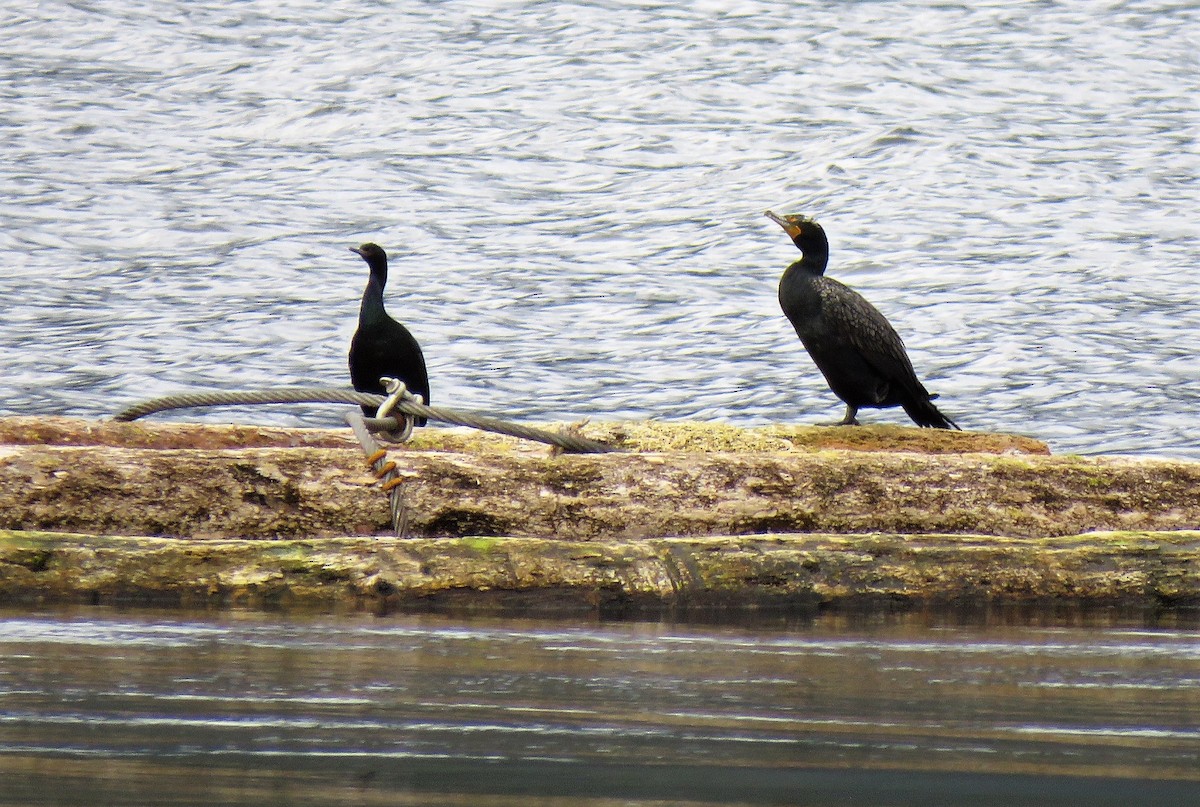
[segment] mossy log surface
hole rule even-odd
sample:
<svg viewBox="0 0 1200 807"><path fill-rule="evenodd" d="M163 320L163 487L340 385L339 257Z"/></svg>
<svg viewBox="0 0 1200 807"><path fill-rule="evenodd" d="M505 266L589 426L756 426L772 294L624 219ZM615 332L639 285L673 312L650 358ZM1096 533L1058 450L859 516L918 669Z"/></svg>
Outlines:
<svg viewBox="0 0 1200 807"><path fill-rule="evenodd" d="M407 603L447 597L492 602L516 592L522 601L600 606L607 603L820 604L874 597L888 600L1041 599L1178 605L1198 602L1200 503L1200 462L1054 456L1030 438L885 427L831 428L780 426L746 429L714 424L585 423L582 433L629 449L623 454L553 456L544 446L459 429L421 429L411 444L390 451L404 476L412 521L408 540L386 537L388 505L348 430L305 430L167 423L103 423L59 418L0 418L0 531L0 599L142 598L227 603L362 601Z"/></svg>

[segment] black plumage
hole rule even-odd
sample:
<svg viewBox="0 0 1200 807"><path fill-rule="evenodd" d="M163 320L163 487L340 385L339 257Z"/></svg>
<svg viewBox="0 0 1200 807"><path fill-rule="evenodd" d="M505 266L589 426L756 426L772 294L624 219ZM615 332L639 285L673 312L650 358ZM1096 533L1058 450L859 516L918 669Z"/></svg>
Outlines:
<svg viewBox="0 0 1200 807"><path fill-rule="evenodd" d="M824 276L829 254L828 238L818 223L801 215L779 216L769 211L765 214L783 228L803 254L785 270L779 285L779 303L803 344L834 393L848 406L840 425L857 425L857 414L860 408L883 408L901 406L917 426L950 429L960 428L933 405L932 397L917 378L900 337L882 313L859 294L840 282Z"/></svg>
<svg viewBox="0 0 1200 807"><path fill-rule="evenodd" d="M387 394L379 378L392 377L402 380L410 393L421 395L427 405L430 400L429 382L423 354L417 341L405 327L386 313L383 294L387 279L387 256L384 250L372 242L349 250L361 256L370 268L370 276L361 301L358 328L352 339L349 354L349 366L352 384L356 391L380 394ZM363 411L369 418L376 415L376 407L362 406ZM416 425L425 425L426 418L416 418Z"/></svg>

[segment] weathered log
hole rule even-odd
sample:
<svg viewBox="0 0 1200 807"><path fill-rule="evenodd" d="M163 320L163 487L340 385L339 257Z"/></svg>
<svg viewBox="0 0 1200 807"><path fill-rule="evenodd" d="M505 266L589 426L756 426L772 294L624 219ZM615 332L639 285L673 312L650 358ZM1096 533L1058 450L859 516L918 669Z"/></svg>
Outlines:
<svg viewBox="0 0 1200 807"><path fill-rule="evenodd" d="M625 540L586 542L517 538L418 539L368 538L263 541L165 539L0 531L0 601L154 602L188 606L343 606L378 609L428 606L602 609L740 607L803 608L889 604L894 607L936 604L971 605L1062 602L1156 608L1200 604L1200 532L1094 534L1048 539L1003 539L992 536L793 535Z"/></svg>
<svg viewBox="0 0 1200 807"><path fill-rule="evenodd" d="M922 454L909 451L780 450L784 439L766 431L735 432L742 443L765 445L759 450L666 452L554 456L510 441L447 430L423 430L423 439L464 443L443 451L406 445L391 454L409 481L404 494L413 511L413 537L518 536L580 540L798 532L858 533L867 532L986 534L1019 537L1062 536L1094 530L1190 530L1200 525L1200 464L1174 461L980 454ZM21 445L0 446L0 528L184 537L291 538L369 534L388 530L390 513L356 446L315 447L207 449ZM922 439L929 430L905 429ZM211 435L215 427L190 427Z"/></svg>
<svg viewBox="0 0 1200 807"><path fill-rule="evenodd" d="M349 604L377 608L447 602L472 607L520 606L623 607L751 606L813 607L851 603L999 602L1060 601L1163 607L1200 604L1200 523L1200 462L1051 456L1032 439L889 427L748 429L706 424L587 424L584 434L623 446L629 454L552 455L544 447L464 430L422 429L412 443L390 452L408 481L405 495L413 512L411 540L364 536L388 531L389 509L348 430L307 430L148 423L98 423L58 418L0 418L0 531L0 600L145 601L211 605Z"/></svg>

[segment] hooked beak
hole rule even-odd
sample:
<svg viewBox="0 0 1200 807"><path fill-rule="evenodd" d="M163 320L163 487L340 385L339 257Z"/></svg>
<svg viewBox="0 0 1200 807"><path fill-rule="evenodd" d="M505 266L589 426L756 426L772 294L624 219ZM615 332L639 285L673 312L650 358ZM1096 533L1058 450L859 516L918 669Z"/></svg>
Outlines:
<svg viewBox="0 0 1200 807"><path fill-rule="evenodd" d="M771 211L767 210L764 215L781 226L789 236L793 238L801 232L801 228L784 218L775 214Z"/></svg>
<svg viewBox="0 0 1200 807"><path fill-rule="evenodd" d="M348 250L357 254L361 257L363 257L363 253L361 249L356 247L352 247Z"/></svg>

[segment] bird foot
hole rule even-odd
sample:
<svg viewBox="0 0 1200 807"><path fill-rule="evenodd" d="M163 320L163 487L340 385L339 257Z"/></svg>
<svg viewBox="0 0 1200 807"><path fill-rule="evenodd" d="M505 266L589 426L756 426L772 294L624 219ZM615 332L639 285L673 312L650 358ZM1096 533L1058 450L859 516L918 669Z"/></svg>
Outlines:
<svg viewBox="0 0 1200 807"><path fill-rule="evenodd" d="M843 419L836 423L828 424L834 426L855 426L860 425L856 417L859 410L858 407L851 405L847 405L847 407Z"/></svg>

